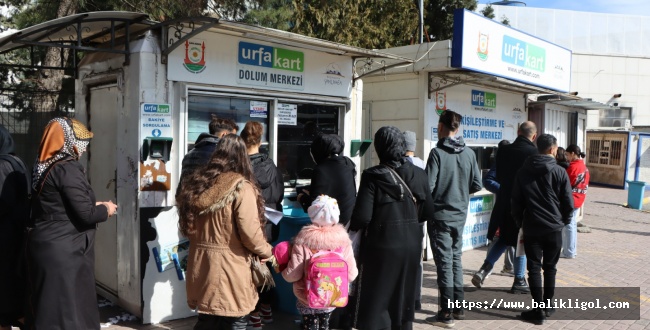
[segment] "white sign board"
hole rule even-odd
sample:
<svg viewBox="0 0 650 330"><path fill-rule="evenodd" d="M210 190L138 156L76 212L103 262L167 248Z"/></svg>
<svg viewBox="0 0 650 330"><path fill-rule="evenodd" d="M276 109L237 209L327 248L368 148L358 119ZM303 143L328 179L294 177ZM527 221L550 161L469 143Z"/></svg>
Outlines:
<svg viewBox="0 0 650 330"><path fill-rule="evenodd" d="M489 195L475 196L470 199L467 219L463 230L462 243L462 250L464 251L484 246L487 244L487 233L490 219L494 204L494 195L490 194Z"/></svg>
<svg viewBox="0 0 650 330"><path fill-rule="evenodd" d="M140 133L141 141L147 137L173 137L171 105L165 104L142 103L140 111L140 124L141 122Z"/></svg>
<svg viewBox="0 0 650 330"><path fill-rule="evenodd" d="M454 35L452 43L452 67L462 68L485 73L510 79L533 85L563 92L568 92L570 88L571 76L571 51L561 47L466 10L455 10L454 15Z"/></svg>
<svg viewBox="0 0 650 330"><path fill-rule="evenodd" d="M268 118L268 103L266 102L254 101L250 101L250 117L253 118Z"/></svg>
<svg viewBox="0 0 650 330"><path fill-rule="evenodd" d="M432 124L432 140L436 141L433 137L438 121L439 115L445 110L452 110L463 116L459 130L459 134L464 138L466 144L483 146L490 145L496 145L503 139L514 141L519 124L527 120L527 115L524 111L525 103L522 95L463 85L457 85L435 93L435 98L428 101L425 116L428 116L428 122Z"/></svg>
<svg viewBox="0 0 650 330"><path fill-rule="evenodd" d="M349 98L352 88L352 59L348 56L340 56L302 48L286 46L269 42L236 37L215 32L206 31L177 48L169 55L167 67L169 80L215 85L236 86L245 86L273 90L298 91L306 93L334 96Z"/></svg>
<svg viewBox="0 0 650 330"><path fill-rule="evenodd" d="M291 104L279 103L277 106L277 112L276 110L277 115L278 125L288 125L297 126L297 104Z"/></svg>

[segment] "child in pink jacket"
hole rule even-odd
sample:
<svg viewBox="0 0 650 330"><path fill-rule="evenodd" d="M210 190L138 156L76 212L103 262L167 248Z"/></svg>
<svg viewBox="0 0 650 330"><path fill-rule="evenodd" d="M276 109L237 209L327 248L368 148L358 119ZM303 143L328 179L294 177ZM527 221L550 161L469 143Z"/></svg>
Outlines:
<svg viewBox="0 0 650 330"><path fill-rule="evenodd" d="M294 239L294 243L291 252L291 258L286 268L282 271L282 275L286 281L294 283L293 290L298 300L297 307L303 318L303 329L316 329L325 330L329 329L329 318L334 308L314 309L310 308L307 300L306 287L304 279L307 266L312 256L319 251L324 250L332 251L338 249L342 251L343 258L348 266L348 283L352 282L358 274L356 263L348 233L342 225L338 224L340 212L336 200L328 196L320 195L307 210L313 224L304 227Z"/></svg>

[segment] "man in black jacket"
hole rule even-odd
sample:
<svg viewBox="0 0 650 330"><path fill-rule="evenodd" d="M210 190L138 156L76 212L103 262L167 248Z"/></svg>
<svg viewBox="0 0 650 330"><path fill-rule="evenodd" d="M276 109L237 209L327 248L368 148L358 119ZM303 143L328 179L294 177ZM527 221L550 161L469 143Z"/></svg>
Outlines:
<svg viewBox="0 0 650 330"><path fill-rule="evenodd" d="M209 133L201 133L195 143L194 148L185 155L182 161L181 180L188 175L189 175L197 168L208 163L210 158L212 155L220 138L227 134L231 133L236 134L238 130L238 127L234 121L229 119L218 118L214 115L209 125Z"/></svg>
<svg viewBox="0 0 650 330"><path fill-rule="evenodd" d="M538 155L529 157L517 174L514 183L511 202L512 214L518 228L523 228L524 242L531 293L536 303L548 302L553 298L555 285L556 265L559 259L562 243L562 228L571 222L574 205L571 185L566 170L557 164L555 157L557 149L557 140L553 135L543 134L537 140ZM521 318L541 325L547 316L551 315L554 311L550 306L544 310L539 307L521 314ZM544 284L542 289L542 282L541 269L544 269Z"/></svg>
<svg viewBox="0 0 650 330"><path fill-rule="evenodd" d="M517 241L518 229L511 215L510 202L512 194L512 189L514 181L514 176L523 165L525 160L530 156L537 154L537 148L533 142L537 135L537 129L535 124L529 120L520 125L518 132L518 136L512 144L502 146L497 153L496 158L496 168L497 180L500 184L500 187L490 221L498 221L500 234L498 242L502 250L499 254L503 254L508 246L516 246ZM525 256L515 258L514 263L515 278L510 293L527 293L530 291L525 279ZM489 273L493 264L485 263L477 275Z"/></svg>

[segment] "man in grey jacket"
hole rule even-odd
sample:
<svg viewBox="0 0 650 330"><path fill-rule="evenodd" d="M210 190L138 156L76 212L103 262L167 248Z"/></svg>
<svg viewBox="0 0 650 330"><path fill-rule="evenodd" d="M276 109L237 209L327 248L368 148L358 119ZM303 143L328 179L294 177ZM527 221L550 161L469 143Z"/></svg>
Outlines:
<svg viewBox="0 0 650 330"><path fill-rule="evenodd" d="M436 147L431 150L427 163L426 169L429 179L429 184L434 202L434 208L433 221L428 222L428 231L434 251L434 258L437 269L437 279L439 291L439 306L440 310L436 316L427 318L427 322L438 326L449 327L454 326L454 319L464 319L464 311L460 308L456 308L449 302L462 302L464 298L462 266L461 262L462 250L462 235L467 216L467 212L469 201L469 195L482 189L481 176L474 152L465 146L462 136L457 136L462 116L450 110L446 110L440 116L438 127L438 136L439 140Z"/></svg>

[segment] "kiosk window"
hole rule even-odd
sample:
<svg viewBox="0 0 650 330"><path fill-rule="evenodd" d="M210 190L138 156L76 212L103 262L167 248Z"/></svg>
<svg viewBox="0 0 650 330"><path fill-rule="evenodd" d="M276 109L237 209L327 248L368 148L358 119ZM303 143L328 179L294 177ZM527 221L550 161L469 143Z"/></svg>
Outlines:
<svg viewBox="0 0 650 330"><path fill-rule="evenodd" d="M262 152L268 152L268 138L269 108L271 105L269 101L266 101L229 97L190 95L188 105L188 131L187 135L188 147L188 151L192 148L200 134L209 132L209 124L213 114L220 118L226 118L234 120L240 128L237 134L240 134L246 122L251 120L260 122L264 127L265 134L262 137Z"/></svg>
<svg viewBox="0 0 650 330"><path fill-rule="evenodd" d="M331 134L339 134L339 117L340 107L314 104L296 104L278 103L278 109L286 109L285 118L278 112L278 136L277 165L282 175L286 186L306 185L310 183L312 171L315 165L310 154L310 145L318 133ZM289 115L295 110L297 116L294 121Z"/></svg>

